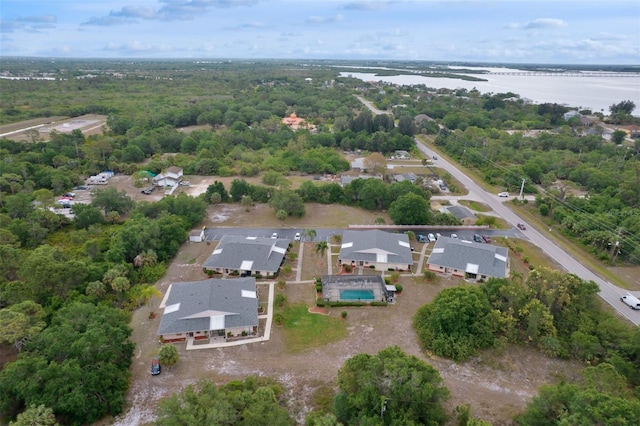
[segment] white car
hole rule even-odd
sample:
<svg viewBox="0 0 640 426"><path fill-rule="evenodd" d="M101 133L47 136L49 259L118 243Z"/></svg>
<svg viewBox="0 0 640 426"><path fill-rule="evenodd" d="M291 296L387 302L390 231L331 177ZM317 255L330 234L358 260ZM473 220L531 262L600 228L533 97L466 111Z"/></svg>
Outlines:
<svg viewBox="0 0 640 426"><path fill-rule="evenodd" d="M451 235L452 240L453 239L458 239L458 238L457 234L453 233Z"/></svg>
<svg viewBox="0 0 640 426"><path fill-rule="evenodd" d="M433 233L429 233L427 236L429 242L435 242L436 240L436 238L434 234Z"/></svg>
<svg viewBox="0 0 640 426"><path fill-rule="evenodd" d="M301 239L301 235L299 232L295 234L294 240L296 241L300 241Z"/></svg>
<svg viewBox="0 0 640 426"><path fill-rule="evenodd" d="M509 197L509 193L507 192L501 192L497 195L500 197Z"/></svg>
<svg viewBox="0 0 640 426"><path fill-rule="evenodd" d="M271 239L277 239L278 237L278 233L275 233L275 232L271 235Z"/></svg>

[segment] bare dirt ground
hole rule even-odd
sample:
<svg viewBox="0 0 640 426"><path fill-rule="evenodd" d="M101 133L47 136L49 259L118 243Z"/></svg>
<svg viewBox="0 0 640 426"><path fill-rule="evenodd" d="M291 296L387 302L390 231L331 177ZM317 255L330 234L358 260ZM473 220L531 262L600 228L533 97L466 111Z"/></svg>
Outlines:
<svg viewBox="0 0 640 426"><path fill-rule="evenodd" d="M512 416L522 410L541 384L555 381L562 377L573 377L579 369L577 365L544 357L535 351L514 347L485 353L466 363L459 364L425 354L419 346L412 324L412 318L417 308L430 301L442 289L459 283L442 277L435 283L426 283L422 277L401 277L404 292L399 296L396 304L385 308L336 308L329 311L330 315L339 317L342 310L348 310L347 324L349 335L344 340L296 354L287 353L283 330L275 327L268 342L229 348L186 351L184 344L177 344L181 358L176 366L164 370L160 376L152 377L149 373L150 361L159 348L156 334L160 318L149 319L149 311L158 306L159 300L153 300L152 308L144 307L134 312L132 340L137 344L132 367L132 382L128 397L128 406L124 414L117 419L110 419L100 424L133 425L153 422L158 401L201 379L206 379L221 383L253 374L274 377L284 385L292 414L303 424L305 414L314 407L313 393L324 386L334 387L338 370L348 357L364 352L373 354L390 345L398 345L407 353L421 358L439 370L451 392L448 408L452 410L457 405L469 403L475 416L488 420L497 425L510 424ZM156 285L164 293L171 282L205 279L201 266L212 251L213 245L185 243L166 274ZM302 302L312 306L315 296L314 285L289 283L284 290L290 303ZM313 243L305 243L305 263L315 272L326 270L322 260L313 248ZM230 220L235 216L244 216L240 211L229 212ZM209 221L220 207L212 207Z"/></svg>

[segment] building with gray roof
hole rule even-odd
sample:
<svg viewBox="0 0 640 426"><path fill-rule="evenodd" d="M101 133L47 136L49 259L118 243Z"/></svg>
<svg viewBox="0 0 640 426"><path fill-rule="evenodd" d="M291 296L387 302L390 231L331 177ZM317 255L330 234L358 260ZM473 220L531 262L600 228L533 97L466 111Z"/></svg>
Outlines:
<svg viewBox="0 0 640 426"><path fill-rule="evenodd" d="M258 302L255 279L251 277L232 279L209 279L201 281L173 283L169 288L159 308L164 308L158 332L161 339L165 341L185 340L190 337L199 338L214 336L238 336L244 332L249 335L256 333L258 325Z"/></svg>
<svg viewBox="0 0 640 426"><path fill-rule="evenodd" d="M451 214L461 221L464 224L474 224L477 220L477 216L467 208L463 206L459 205L445 207L447 213Z"/></svg>
<svg viewBox="0 0 640 426"><path fill-rule="evenodd" d="M426 266L428 270L457 277L474 280L485 280L491 277L504 278L508 277L509 268L508 249L504 247L445 237L440 237L435 244Z"/></svg>
<svg viewBox="0 0 640 426"><path fill-rule="evenodd" d="M203 265L206 270L212 270L219 273L237 272L246 275L252 275L259 274L263 276L272 276L277 273L284 260L290 241L286 239L275 239L260 237L250 237L225 235Z"/></svg>
<svg viewBox="0 0 640 426"><path fill-rule="evenodd" d="M386 232L378 230L356 231L347 230L343 232L341 249L339 255L339 261L343 264L350 264L354 266L369 267L382 271L391 269L396 270L411 270L413 263L413 258L407 234L399 234Z"/></svg>

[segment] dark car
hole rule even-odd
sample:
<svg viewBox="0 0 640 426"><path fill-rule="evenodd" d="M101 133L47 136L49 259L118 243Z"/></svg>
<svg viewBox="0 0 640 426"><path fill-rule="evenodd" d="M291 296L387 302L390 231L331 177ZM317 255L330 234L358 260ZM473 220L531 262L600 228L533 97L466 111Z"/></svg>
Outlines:
<svg viewBox="0 0 640 426"><path fill-rule="evenodd" d="M492 242L491 238L487 235L482 235L482 239L483 239L485 243L490 243Z"/></svg>
<svg viewBox="0 0 640 426"><path fill-rule="evenodd" d="M526 226L524 224L520 223L518 223L517 226L519 229L524 231L525 229L526 231Z"/></svg>
<svg viewBox="0 0 640 426"><path fill-rule="evenodd" d="M159 375L161 372L161 365L160 365L158 357L154 357L152 361L151 370L151 375Z"/></svg>
<svg viewBox="0 0 640 426"><path fill-rule="evenodd" d="M475 242L479 243L483 243L484 241L480 234L474 234L473 239Z"/></svg>

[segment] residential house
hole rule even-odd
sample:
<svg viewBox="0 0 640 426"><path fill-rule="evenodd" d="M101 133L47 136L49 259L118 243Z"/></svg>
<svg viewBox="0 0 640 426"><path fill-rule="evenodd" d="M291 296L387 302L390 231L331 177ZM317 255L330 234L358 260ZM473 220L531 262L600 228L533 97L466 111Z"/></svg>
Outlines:
<svg viewBox="0 0 640 426"><path fill-rule="evenodd" d="M153 178L153 182L156 186L165 187L172 187L178 185L182 179L183 175L183 169L179 167L173 166L165 170L165 172L157 175Z"/></svg>
<svg viewBox="0 0 640 426"><path fill-rule="evenodd" d="M628 137L633 138L631 139L636 139L640 138L640 126L634 125L628 125L626 126L620 126L619 129L626 132Z"/></svg>
<svg viewBox="0 0 640 426"><path fill-rule="evenodd" d="M239 274L245 276L257 275L267 277L277 275L289 247L289 240L285 239L224 235L219 243L207 260L202 264L205 270L226 274Z"/></svg>
<svg viewBox="0 0 640 426"><path fill-rule="evenodd" d="M312 133L316 133L316 127L313 125L306 122L306 120L297 116L296 113L291 113L288 117L284 117L281 121L290 128L295 131L301 128L307 129Z"/></svg>
<svg viewBox="0 0 640 426"><path fill-rule="evenodd" d="M449 206L445 207L446 212L454 216L458 219L465 225L471 225L475 224L477 220L477 216L467 208L459 205Z"/></svg>
<svg viewBox="0 0 640 426"><path fill-rule="evenodd" d="M255 279L251 277L234 279L209 279L201 281L175 283L171 284L160 306L164 310L158 331L161 341L184 341L190 338L199 339L220 336L228 336L253 335L257 333L258 321L258 302Z"/></svg>
<svg viewBox="0 0 640 426"><path fill-rule="evenodd" d="M405 173L401 174L394 174L393 177L396 182L401 182L406 180L412 182L410 183L414 183L417 179L417 175L413 173Z"/></svg>
<svg viewBox="0 0 640 426"><path fill-rule="evenodd" d="M343 187L357 179L377 179L382 180L382 176L380 175L361 175L355 176L345 175L341 175L340 178L340 186Z"/></svg>
<svg viewBox="0 0 640 426"><path fill-rule="evenodd" d="M356 231L349 230L343 232L341 248L338 259L341 264L349 264L353 266L373 268L380 271L393 270L411 270L413 263L413 258L408 236L404 234L391 233L378 230Z"/></svg>
<svg viewBox="0 0 640 426"><path fill-rule="evenodd" d="M471 280L485 280L491 277L502 278L508 277L509 272L508 249L504 247L451 238L442 236L436 242L427 262L426 269L438 273Z"/></svg>

